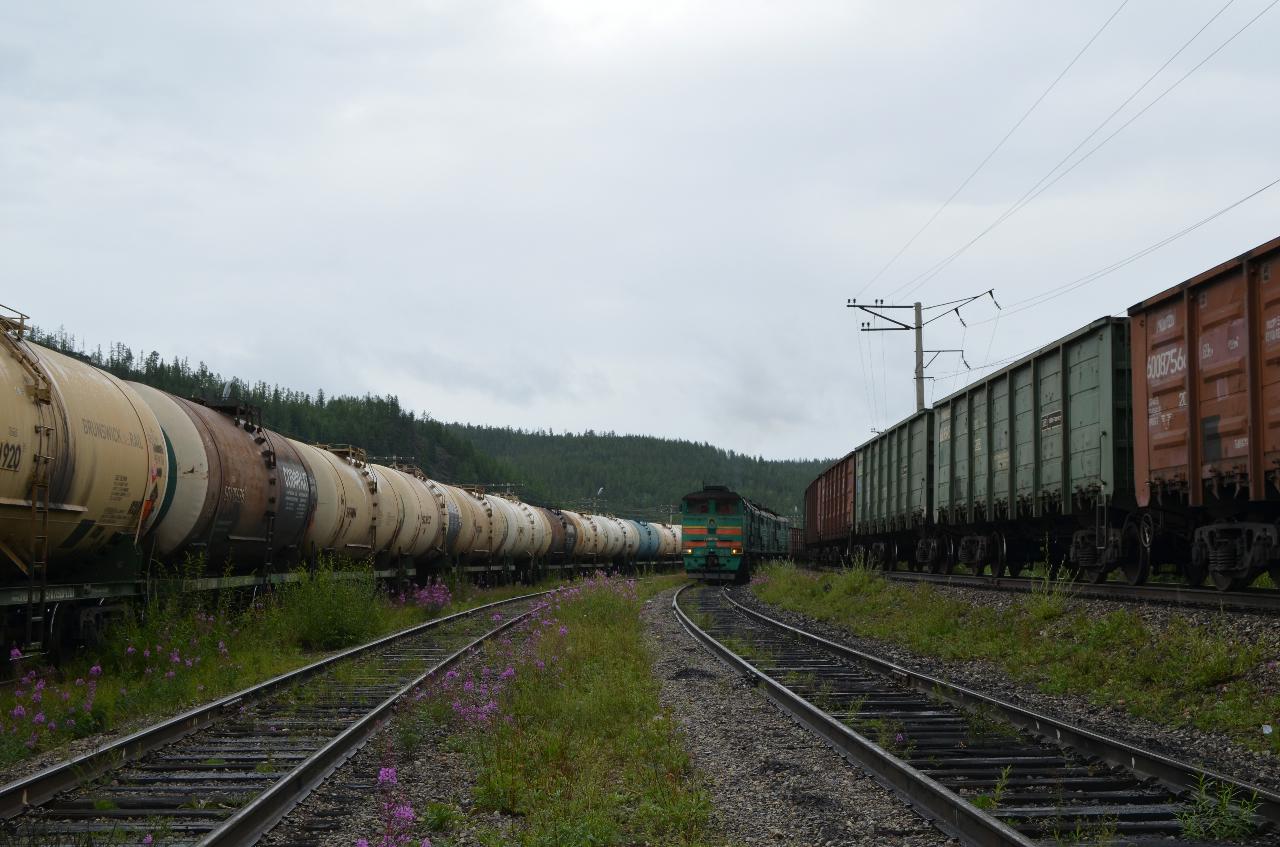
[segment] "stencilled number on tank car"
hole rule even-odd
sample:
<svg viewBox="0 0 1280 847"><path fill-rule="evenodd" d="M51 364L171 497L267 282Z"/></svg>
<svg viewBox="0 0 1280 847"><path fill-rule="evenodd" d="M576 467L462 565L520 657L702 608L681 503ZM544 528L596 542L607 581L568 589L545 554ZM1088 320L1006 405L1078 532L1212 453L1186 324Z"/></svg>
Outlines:
<svg viewBox="0 0 1280 847"><path fill-rule="evenodd" d="M19 470L21 464L23 449L22 445L6 442L0 443L0 470L13 471Z"/></svg>
<svg viewBox="0 0 1280 847"><path fill-rule="evenodd" d="M225 485L223 492L225 500L232 503L244 504L246 495L245 489L228 485Z"/></svg>

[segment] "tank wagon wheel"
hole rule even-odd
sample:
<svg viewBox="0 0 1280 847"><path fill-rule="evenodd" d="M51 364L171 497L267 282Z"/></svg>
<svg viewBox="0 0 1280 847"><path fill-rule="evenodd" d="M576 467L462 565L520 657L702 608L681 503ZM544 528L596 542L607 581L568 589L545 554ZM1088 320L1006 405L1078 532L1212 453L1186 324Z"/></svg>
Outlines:
<svg viewBox="0 0 1280 847"><path fill-rule="evenodd" d="M1149 515L1143 515L1139 524L1128 522L1122 531L1121 546L1121 569L1128 585L1143 585L1150 575L1151 547L1155 532L1154 524Z"/></svg>
<svg viewBox="0 0 1280 847"><path fill-rule="evenodd" d="M1203 584L1209 569L1209 550L1207 544L1202 541L1195 541L1192 545L1191 557L1183 566L1184 582L1193 587L1198 587Z"/></svg>
<svg viewBox="0 0 1280 847"><path fill-rule="evenodd" d="M992 557L991 568L992 576L998 578L1004 576L1008 565L1007 544L1005 537L1000 532L993 532L990 538L990 548Z"/></svg>
<svg viewBox="0 0 1280 847"><path fill-rule="evenodd" d="M887 572L896 571L899 557L898 552L897 541L889 541L885 546L882 559L879 564L881 569Z"/></svg>
<svg viewBox="0 0 1280 847"><path fill-rule="evenodd" d="M1247 587L1252 580L1247 576L1237 576L1216 571L1211 573L1211 578L1214 585L1219 591L1234 591L1241 590Z"/></svg>

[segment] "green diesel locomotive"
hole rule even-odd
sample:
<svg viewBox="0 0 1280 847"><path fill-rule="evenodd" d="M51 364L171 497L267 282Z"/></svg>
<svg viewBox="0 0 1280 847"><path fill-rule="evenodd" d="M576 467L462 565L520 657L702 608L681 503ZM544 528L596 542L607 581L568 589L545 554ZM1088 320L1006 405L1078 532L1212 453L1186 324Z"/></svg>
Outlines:
<svg viewBox="0 0 1280 847"><path fill-rule="evenodd" d="M689 577L706 581L747 582L752 566L771 558L783 558L789 555L790 523L787 519L758 504L753 503L727 487L712 485L685 496L681 503L683 554L686 573Z"/></svg>

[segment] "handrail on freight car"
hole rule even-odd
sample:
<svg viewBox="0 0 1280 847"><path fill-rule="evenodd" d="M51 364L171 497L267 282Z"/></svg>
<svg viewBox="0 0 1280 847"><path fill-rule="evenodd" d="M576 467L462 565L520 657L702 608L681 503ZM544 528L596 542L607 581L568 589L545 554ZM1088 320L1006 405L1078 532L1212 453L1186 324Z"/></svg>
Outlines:
<svg viewBox="0 0 1280 847"><path fill-rule="evenodd" d="M15 332L18 340L23 340L29 328L30 316L4 304L0 304L0 324L6 332Z"/></svg>

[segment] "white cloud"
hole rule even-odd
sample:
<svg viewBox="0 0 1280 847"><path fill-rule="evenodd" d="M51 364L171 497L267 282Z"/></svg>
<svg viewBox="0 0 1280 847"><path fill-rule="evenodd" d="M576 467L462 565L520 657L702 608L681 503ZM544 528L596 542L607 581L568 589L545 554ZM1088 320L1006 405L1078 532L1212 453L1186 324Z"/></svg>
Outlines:
<svg viewBox="0 0 1280 847"><path fill-rule="evenodd" d="M119 341L204 360L224 371L313 390L391 393L439 418L534 427L656 432L772 456L838 455L913 407L909 334L854 338L857 318L843 307L974 166L1115 6L1111 0L1052 7L995 0L979 3L387 2L374 3L26 5L0 11L0 249L5 302L97 342ZM1127 255L1279 176L1276 110L1265 108L1280 72L1271 44L1280 20L1269 15L1109 145L919 290L926 303L995 286L1002 302L1021 300ZM946 256L1006 208L1209 16L1202 3L1130 5L979 178L865 296L884 296ZM999 324L935 323L928 346L965 347L970 362L1003 357L1066 333L1276 235L1280 193L1267 195L1100 283ZM1150 89L1156 94L1262 7L1239 2ZM958 375L938 380L937 395L957 386ZM942 358L930 373L962 370Z"/></svg>

